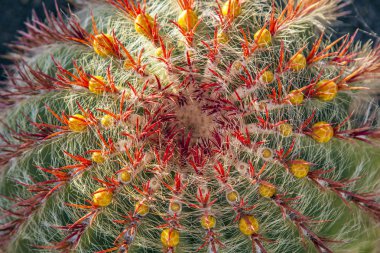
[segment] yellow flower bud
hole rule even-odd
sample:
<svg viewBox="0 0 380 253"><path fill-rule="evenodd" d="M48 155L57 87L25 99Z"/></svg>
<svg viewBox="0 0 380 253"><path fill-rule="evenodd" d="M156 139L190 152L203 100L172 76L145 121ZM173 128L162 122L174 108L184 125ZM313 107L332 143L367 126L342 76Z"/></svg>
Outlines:
<svg viewBox="0 0 380 253"><path fill-rule="evenodd" d="M229 38L228 34L224 32L221 32L217 34L217 39L218 43L225 44L227 44L229 40Z"/></svg>
<svg viewBox="0 0 380 253"><path fill-rule="evenodd" d="M274 74L270 71L266 71L262 74L261 79L261 81L266 84L269 84L273 82L274 80Z"/></svg>
<svg viewBox="0 0 380 253"><path fill-rule="evenodd" d="M216 218L214 216L210 215L203 215L201 218L201 226L205 229L210 229L215 227L216 223Z"/></svg>
<svg viewBox="0 0 380 253"><path fill-rule="evenodd" d="M291 60L289 68L293 70L293 71L298 72L304 69L305 68L307 63L306 58L302 53L299 53Z"/></svg>
<svg viewBox="0 0 380 253"><path fill-rule="evenodd" d="M279 125L278 129L282 136L287 137L292 135L293 131L293 129L291 125L286 123L282 123L284 124Z"/></svg>
<svg viewBox="0 0 380 253"><path fill-rule="evenodd" d="M188 31L192 30L197 23L198 21L198 17L196 13L192 10L190 9L186 9L188 10L183 10L180 14L178 18L178 24L183 30Z"/></svg>
<svg viewBox="0 0 380 253"><path fill-rule="evenodd" d="M154 20L149 14L145 13L146 14L138 14L136 18L135 19L134 24L136 32L147 37L151 37L152 36L151 32L151 28L152 30L154 25Z"/></svg>
<svg viewBox="0 0 380 253"><path fill-rule="evenodd" d="M123 171L119 173L118 176L119 181L123 183L129 183L131 181L131 177L132 177L130 172L128 171Z"/></svg>
<svg viewBox="0 0 380 253"><path fill-rule="evenodd" d="M98 188L93 195L93 201L94 205L102 207L108 206L112 201L112 197L113 197L112 191L109 190L105 188Z"/></svg>
<svg viewBox="0 0 380 253"><path fill-rule="evenodd" d="M137 204L136 202L135 209L135 213L141 216L144 216L148 214L150 210L150 207L142 202L138 202Z"/></svg>
<svg viewBox="0 0 380 253"><path fill-rule="evenodd" d="M243 63L241 61L237 60L232 63L232 68L237 71L242 71L243 69Z"/></svg>
<svg viewBox="0 0 380 253"><path fill-rule="evenodd" d="M178 230L171 228L167 228L163 230L161 234L161 241L163 245L164 246L170 248L174 247L178 245L180 240L180 235L178 231Z"/></svg>
<svg viewBox="0 0 380 253"><path fill-rule="evenodd" d="M106 128L107 128L111 127L114 123L115 119L110 115L106 114L108 115L104 115L101 119L101 125Z"/></svg>
<svg viewBox="0 0 380 253"><path fill-rule="evenodd" d="M254 34L254 39L256 43L257 43L259 47L267 47L272 45L272 37L270 31L267 29L264 28L258 31Z"/></svg>
<svg viewBox="0 0 380 253"><path fill-rule="evenodd" d="M316 97L321 100L324 101L329 101L333 100L336 96L338 92L338 87L336 83L332 81L328 80L323 80L319 82L318 82L315 88L316 90Z"/></svg>
<svg viewBox="0 0 380 253"><path fill-rule="evenodd" d="M97 94L101 94L105 91L104 78L101 76L93 76L95 77L91 77L90 82L89 80L88 88L92 93Z"/></svg>
<svg viewBox="0 0 380 253"><path fill-rule="evenodd" d="M113 36L112 36L108 34L99 34L97 35L96 35L93 41L92 45L95 52L97 54L102 57L112 56L114 54L114 50L113 46L115 42Z"/></svg>
<svg viewBox="0 0 380 253"><path fill-rule="evenodd" d="M92 161L99 164L104 163L106 159L104 155L100 152L93 152L92 155L91 160L92 158Z"/></svg>
<svg viewBox="0 0 380 253"><path fill-rule="evenodd" d="M174 201L170 203L169 207L169 211L174 212L172 213L177 213L181 212L182 208L182 204L180 202Z"/></svg>
<svg viewBox="0 0 380 253"><path fill-rule="evenodd" d="M79 132L83 131L87 128L86 119L83 115L79 114L75 114L75 115L69 117L69 119L68 126L71 131L75 132Z"/></svg>
<svg viewBox="0 0 380 253"><path fill-rule="evenodd" d="M293 105L299 105L303 102L304 98L304 97L303 93L299 90L292 90L289 94L288 99L289 97L289 102Z"/></svg>
<svg viewBox="0 0 380 253"><path fill-rule="evenodd" d="M271 198L276 192L276 188L272 184L266 183L261 183L259 186L259 194L263 197L267 198Z"/></svg>
<svg viewBox="0 0 380 253"><path fill-rule="evenodd" d="M271 159L273 157L273 153L272 149L268 148L262 148L259 152L261 153L261 157L265 160L267 159Z"/></svg>
<svg viewBox="0 0 380 253"><path fill-rule="evenodd" d="M318 122L312 126L312 133L311 137L315 140L320 143L326 143L330 141L334 135L334 130L330 124L326 122Z"/></svg>
<svg viewBox="0 0 380 253"><path fill-rule="evenodd" d="M230 203L234 203L238 201L239 199L239 195L237 191L229 191L231 192L227 192L226 197L227 201Z"/></svg>
<svg viewBox="0 0 380 253"><path fill-rule="evenodd" d="M239 1L240 0L227 0L222 7L222 15L225 17L230 17L233 19L240 15L241 11L241 7Z"/></svg>
<svg viewBox="0 0 380 253"><path fill-rule="evenodd" d="M249 236L254 234L258 232L259 228L259 224L257 220L251 215L244 215L239 221L239 229L244 235L248 235Z"/></svg>
<svg viewBox="0 0 380 253"><path fill-rule="evenodd" d="M300 159L295 160L291 161L290 166L290 171L295 177L299 178L303 178L307 176L309 171L310 167L309 163L307 161Z"/></svg>
<svg viewBox="0 0 380 253"><path fill-rule="evenodd" d="M156 57L162 57L163 55L163 51L162 47L158 47L155 51L155 53L154 53Z"/></svg>

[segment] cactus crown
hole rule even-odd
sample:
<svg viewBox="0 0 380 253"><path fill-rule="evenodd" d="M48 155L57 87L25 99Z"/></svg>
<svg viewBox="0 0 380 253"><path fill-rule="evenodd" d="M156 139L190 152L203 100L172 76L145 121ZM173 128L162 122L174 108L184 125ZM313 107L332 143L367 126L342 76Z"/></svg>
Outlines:
<svg viewBox="0 0 380 253"><path fill-rule="evenodd" d="M378 126L378 108L368 89L377 85L380 75L380 46L356 43L350 34L332 41L330 25L341 15L344 3L339 0L262 1L242 0L179 0L143 1L117 0L99 1L91 0L83 4L76 13L54 15L46 12L46 23L34 16L17 42L12 45L15 64L8 71L7 87L1 93L1 103L5 108L2 123L0 164L4 167L0 186L2 215L0 233L2 247L9 252L190 252L328 252L351 249L356 252L376 246L380 208L377 198L379 160L374 155L380 134Z"/></svg>

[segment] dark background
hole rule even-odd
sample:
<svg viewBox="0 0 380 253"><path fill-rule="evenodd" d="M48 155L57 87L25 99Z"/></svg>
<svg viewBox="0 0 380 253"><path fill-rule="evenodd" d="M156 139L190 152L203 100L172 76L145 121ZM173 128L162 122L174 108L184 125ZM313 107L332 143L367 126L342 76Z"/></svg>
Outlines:
<svg viewBox="0 0 380 253"><path fill-rule="evenodd" d="M31 17L31 12L34 8L39 16L43 18L43 13L42 2L45 2L47 9L55 11L55 7L54 0L47 0L43 1L39 0L0 0L0 56L4 55L9 51L5 44L15 40L18 30L24 29L24 21ZM336 27L338 34L344 34L348 32L353 33L356 28L361 28L357 39L366 40L370 39L379 40L380 30L380 24L379 20L380 12L380 0L353 0L353 4L346 8L347 10L351 11L351 14L343 18L339 26ZM57 0L60 7L68 7L68 1L64 0ZM9 62L1 56L0 61L0 65L9 64ZM4 76L1 71L0 73L0 78Z"/></svg>

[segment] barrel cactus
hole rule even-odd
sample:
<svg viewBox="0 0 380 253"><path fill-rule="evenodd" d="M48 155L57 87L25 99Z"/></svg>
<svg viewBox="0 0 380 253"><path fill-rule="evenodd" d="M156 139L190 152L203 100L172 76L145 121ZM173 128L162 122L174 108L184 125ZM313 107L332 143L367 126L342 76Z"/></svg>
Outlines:
<svg viewBox="0 0 380 253"><path fill-rule="evenodd" d="M7 69L7 80L1 92L1 169L0 200L1 205L0 246L6 252L275 252L374 252L378 247L380 206L376 192L379 188L379 112L376 96L380 75L380 45L355 42L355 34L336 38L332 26L339 17L346 14L342 0L165 0L155 1L109 0L77 1L76 11L59 12L55 15L47 11L45 22L33 16L8 55L15 63Z"/></svg>

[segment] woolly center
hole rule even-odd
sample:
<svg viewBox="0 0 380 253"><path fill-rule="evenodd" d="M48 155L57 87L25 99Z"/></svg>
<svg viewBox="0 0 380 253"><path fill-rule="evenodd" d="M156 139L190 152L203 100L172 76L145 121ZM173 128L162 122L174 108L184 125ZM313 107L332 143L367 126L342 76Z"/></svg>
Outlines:
<svg viewBox="0 0 380 253"><path fill-rule="evenodd" d="M197 141L206 138L210 138L215 127L215 124L212 117L206 113L202 110L200 105L196 101L185 104L176 109L175 113L178 121L179 127L183 129L187 132L190 132L192 137L192 141Z"/></svg>

